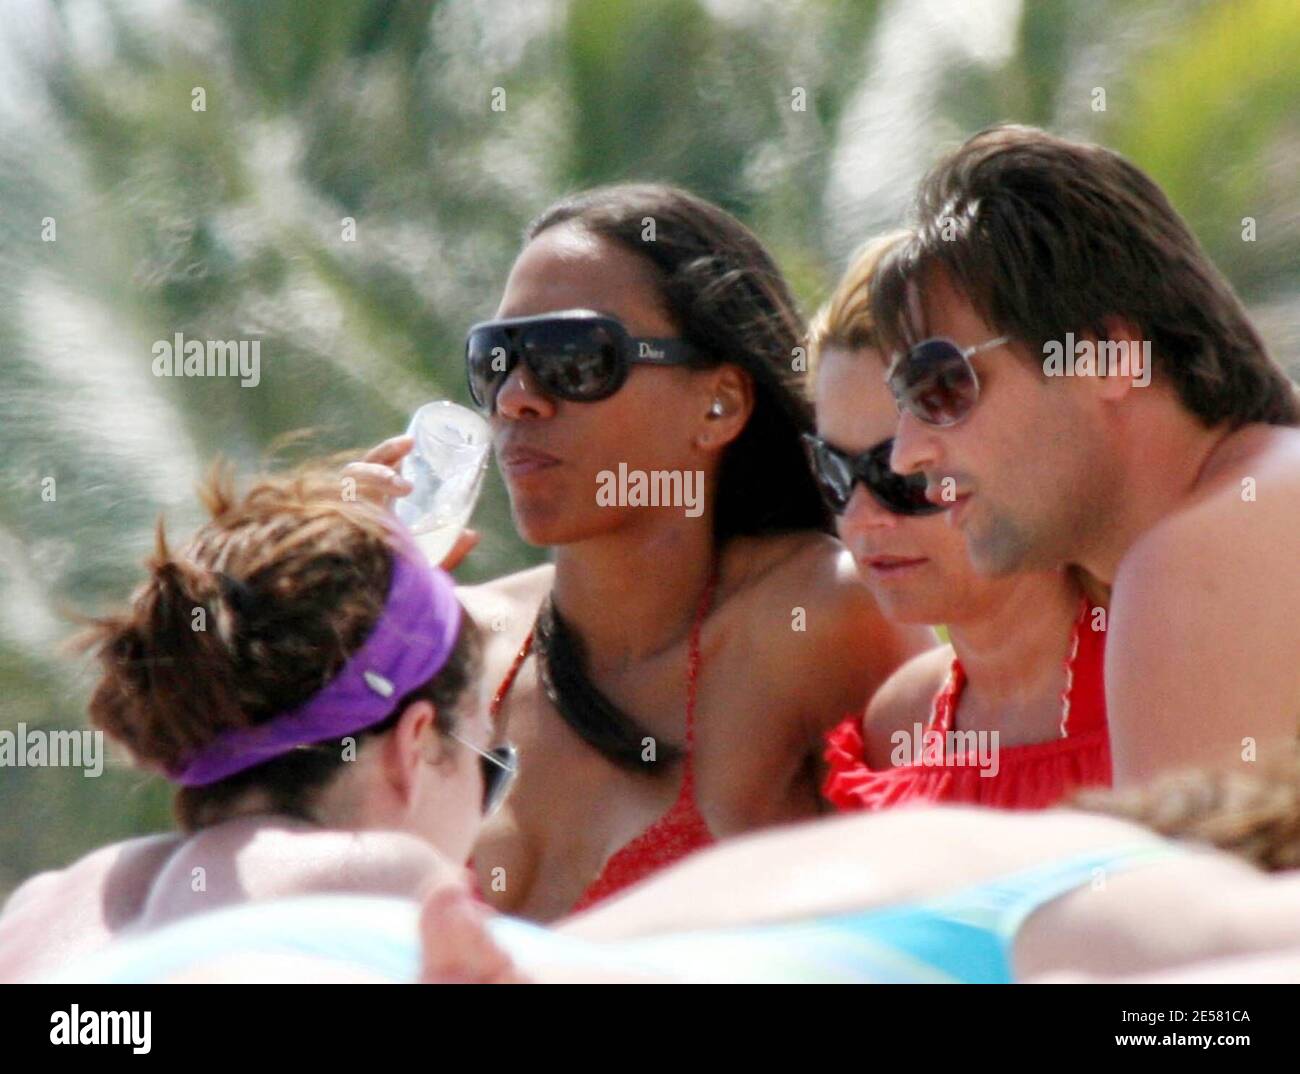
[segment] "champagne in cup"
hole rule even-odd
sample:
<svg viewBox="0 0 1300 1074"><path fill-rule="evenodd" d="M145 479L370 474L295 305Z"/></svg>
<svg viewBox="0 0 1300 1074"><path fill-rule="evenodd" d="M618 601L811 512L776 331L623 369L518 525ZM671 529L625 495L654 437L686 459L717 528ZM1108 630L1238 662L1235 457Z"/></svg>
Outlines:
<svg viewBox="0 0 1300 1074"><path fill-rule="evenodd" d="M414 438L413 448L401 462L401 474L415 486L409 494L394 501L394 512L432 563L440 564L453 547L472 512L483 482L492 441L488 423L475 412L449 401L434 401L417 409L406 432Z"/></svg>

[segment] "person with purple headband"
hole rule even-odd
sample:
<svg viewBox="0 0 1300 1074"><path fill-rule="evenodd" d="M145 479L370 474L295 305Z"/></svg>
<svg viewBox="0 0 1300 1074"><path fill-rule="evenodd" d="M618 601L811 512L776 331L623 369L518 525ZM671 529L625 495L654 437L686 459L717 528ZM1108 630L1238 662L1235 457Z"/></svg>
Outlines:
<svg viewBox="0 0 1300 1074"><path fill-rule="evenodd" d="M304 704L263 723L227 730L167 774L170 781L181 786L204 786L259 765L300 746L336 739L382 722L392 711L394 693L399 696L431 679L445 663L455 643L463 613L446 572L433 569L396 524L392 529L402 543L402 553L393 558L392 578L385 606L369 637L331 681Z"/></svg>
<svg viewBox="0 0 1300 1074"><path fill-rule="evenodd" d="M95 650L104 668L90 704L90 718L129 750L139 765L171 774L180 833L111 846L21 887L0 915L0 980L179 981L1009 981L1035 974L1132 972L1300 946L1296 878L1263 878L1246 864L1169 841L1117 819L1061 810L1032 815L983 810L906 810L792 827L707 850L552 930L493 914L472 902L463 868L482 821L507 785L514 766L510 747L495 745L478 674L476 633L445 573L428 566L377 506L339 501L336 474L262 478L242 500L215 478L203 490L213 520L175 557L160 529L147 580L123 611L91 621L82 642ZM1276 810L1246 813L1284 867L1295 860L1294 825L1273 833ZM1297 784L1294 765L1251 793L1262 802Z"/></svg>
<svg viewBox="0 0 1300 1074"><path fill-rule="evenodd" d="M465 865L483 816L498 804L516 769L513 748L496 742L479 689L479 632L460 606L448 573L431 566L392 517L365 502L343 502L335 472L310 468L257 480L242 498L219 466L199 490L212 518L178 556L169 552L161 521L147 579L124 610L89 620L77 644L94 651L103 669L90 704L90 721L129 751L138 766L163 773L176 787L177 833L136 839L97 850L62 871L35 876L11 897L0 920L0 979L36 977L127 932L142 932L198 913L287 896L335 892L419 898L441 885L466 886Z"/></svg>

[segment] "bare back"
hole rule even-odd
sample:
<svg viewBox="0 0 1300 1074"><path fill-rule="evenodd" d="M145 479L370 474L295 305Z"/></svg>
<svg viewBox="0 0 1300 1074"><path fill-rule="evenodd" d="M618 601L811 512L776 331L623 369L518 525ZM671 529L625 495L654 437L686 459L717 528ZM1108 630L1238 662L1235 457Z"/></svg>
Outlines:
<svg viewBox="0 0 1300 1074"><path fill-rule="evenodd" d="M219 824L188 837L178 834L144 837L100 848L62 870L38 875L17 889L0 915L0 980L36 979L107 944L125 930L154 928L186 916L244 902L312 893L351 892L419 898L435 884L459 876L424 840L397 831L341 831L324 829L288 818L249 816Z"/></svg>

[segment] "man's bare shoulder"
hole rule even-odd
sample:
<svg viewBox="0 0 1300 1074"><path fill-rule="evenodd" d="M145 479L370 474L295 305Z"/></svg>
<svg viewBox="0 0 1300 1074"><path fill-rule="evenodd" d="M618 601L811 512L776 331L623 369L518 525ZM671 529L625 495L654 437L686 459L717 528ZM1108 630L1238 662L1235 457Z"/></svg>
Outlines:
<svg viewBox="0 0 1300 1074"><path fill-rule="evenodd" d="M1300 573L1295 570L1297 506L1300 501L1300 462L1294 430L1253 429L1211 462L1197 490L1132 543L1120 563L1114 581L1107 644L1106 688L1116 787L1141 782L1165 768L1220 764L1250 739L1259 742L1294 738L1300 679L1294 656L1300 635L1294 609L1300 602Z"/></svg>
<svg viewBox="0 0 1300 1074"><path fill-rule="evenodd" d="M1203 512L1201 520L1215 509L1239 504L1256 505L1266 510L1257 513L1268 513L1268 508L1295 511L1294 495L1300 488L1300 429L1280 426L1251 425L1235 432L1222 443L1209 461L1198 487L1186 505L1187 512Z"/></svg>
<svg viewBox="0 0 1300 1074"><path fill-rule="evenodd" d="M1231 564L1249 573L1268 569L1271 564L1294 561L1297 522L1300 515L1300 430L1287 427L1249 426L1232 435L1214 455L1200 483L1183 503L1140 536L1127 553L1118 574L1132 582L1139 571L1150 576L1170 567L1202 571L1224 570Z"/></svg>

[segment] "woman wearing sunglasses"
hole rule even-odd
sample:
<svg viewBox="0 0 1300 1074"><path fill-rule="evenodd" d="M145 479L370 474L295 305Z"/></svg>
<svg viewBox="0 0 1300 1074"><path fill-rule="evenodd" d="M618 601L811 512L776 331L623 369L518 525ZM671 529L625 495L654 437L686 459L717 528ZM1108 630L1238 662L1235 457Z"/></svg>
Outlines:
<svg viewBox="0 0 1300 1074"><path fill-rule="evenodd" d="M479 621L505 627L488 638L484 661L499 713L522 755L520 780L474 851L484 895L498 908L542 921L587 906L717 838L817 814L821 738L845 708L867 696L904 660L933 643L926 631L892 625L882 617L837 540L804 460L799 437L812 423L797 389L802 328L785 282L767 252L742 224L717 207L670 186L630 185L597 189L559 202L531 226L493 320L470 329L466 353L471 393L489 417L518 532L528 543L554 549L554 562L464 592L465 605ZM655 506L606 495L610 474L661 475L661 488L695 489L696 500L659 496ZM391 466L409 446L399 440L366 460Z"/></svg>
<svg viewBox="0 0 1300 1074"><path fill-rule="evenodd" d="M176 788L174 807L181 832L104 847L59 873L38 876L15 895L0 926L0 977L29 976L105 943L121 930L145 929L232 904L307 893L344 892L417 898L436 884L458 884L483 817L499 802L516 767L511 747L495 744L480 693L478 632L459 604L450 577L432 567L389 516L370 504L341 502L333 470L267 477L237 499L227 476L215 469L201 492L212 518L177 556L168 550L161 523L147 578L124 609L89 623L81 643L95 650L103 670L90 704L90 721L129 751L138 766L162 773Z"/></svg>
<svg viewBox="0 0 1300 1074"><path fill-rule="evenodd" d="M876 265L904 235L884 235L864 249L810 328L810 372L818 432L804 438L810 465L837 520L839 533L885 613L903 623L945 624L951 644L921 655L899 670L868 702L828 735L826 796L840 808L879 809L910 801L948 801L1018 808L1050 806L1076 787L1111 783L1103 682L1105 609L1085 595L1071 573L1037 572L994 578L978 575L969 562L961 532L949 524L942 488L929 500L924 477L903 477L890 470L890 454L898 413L884 359L873 331L868 300ZM954 385L937 363L934 382L911 387L940 410ZM938 340L918 344L922 364L938 360L949 344Z"/></svg>

